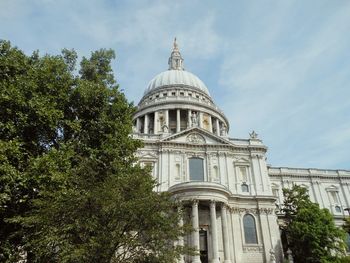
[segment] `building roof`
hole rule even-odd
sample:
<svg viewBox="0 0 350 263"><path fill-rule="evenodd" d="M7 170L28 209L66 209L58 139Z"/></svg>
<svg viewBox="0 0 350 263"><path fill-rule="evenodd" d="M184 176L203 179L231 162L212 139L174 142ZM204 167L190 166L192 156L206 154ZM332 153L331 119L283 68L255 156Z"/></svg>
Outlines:
<svg viewBox="0 0 350 263"><path fill-rule="evenodd" d="M149 84L144 94L145 95L159 88L169 86L174 86L181 85L194 88L199 90L207 94L208 95L210 95L208 90L206 86L198 77L191 73L187 71L183 70L170 69L159 74L152 79Z"/></svg>
<svg viewBox="0 0 350 263"><path fill-rule="evenodd" d="M157 75L152 79L148 85L147 89L145 90L144 95L145 95L153 91L162 87L173 86L177 86L177 85L189 87L194 88L203 92L210 96L209 92L205 84L195 75L185 70L183 66L183 59L179 50L176 41L175 37L173 49L170 57L168 61L169 69Z"/></svg>

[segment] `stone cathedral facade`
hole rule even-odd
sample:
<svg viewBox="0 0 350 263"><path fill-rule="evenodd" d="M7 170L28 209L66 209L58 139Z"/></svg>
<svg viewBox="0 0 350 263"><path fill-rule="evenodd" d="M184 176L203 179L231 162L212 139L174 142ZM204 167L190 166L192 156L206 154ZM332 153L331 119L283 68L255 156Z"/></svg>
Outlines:
<svg viewBox="0 0 350 263"><path fill-rule="evenodd" d="M267 148L253 131L247 139L233 139L228 137L230 125L225 115L214 102L206 86L198 77L184 69L182 57L175 40L171 55L168 62L169 68L152 79L138 105L137 111L134 116L134 129L133 136L144 141L144 147L138 151L141 164L152 166L153 175L159 183L157 191L169 191L183 203L185 208L184 222L191 223L195 231L190 235L179 240L180 244L188 243L201 251L199 256L183 256L179 262L213 262L238 263L283 262L282 247L279 226L279 208L282 201L282 188L289 187L295 182L307 188L311 199L332 212L336 221L340 225L350 206L350 171L269 167L266 162L266 154Z"/></svg>

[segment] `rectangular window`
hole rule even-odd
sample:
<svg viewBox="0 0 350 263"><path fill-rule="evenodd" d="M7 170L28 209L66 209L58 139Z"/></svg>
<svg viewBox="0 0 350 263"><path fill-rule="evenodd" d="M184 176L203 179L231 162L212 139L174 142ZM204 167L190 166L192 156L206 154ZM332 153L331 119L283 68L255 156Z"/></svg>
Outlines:
<svg viewBox="0 0 350 263"><path fill-rule="evenodd" d="M175 166L175 180L177 180L177 181L181 179L181 168L179 163L178 162Z"/></svg>
<svg viewBox="0 0 350 263"><path fill-rule="evenodd" d="M190 180L193 181L204 181L204 174L203 159L199 158L190 158L189 160L189 164Z"/></svg>

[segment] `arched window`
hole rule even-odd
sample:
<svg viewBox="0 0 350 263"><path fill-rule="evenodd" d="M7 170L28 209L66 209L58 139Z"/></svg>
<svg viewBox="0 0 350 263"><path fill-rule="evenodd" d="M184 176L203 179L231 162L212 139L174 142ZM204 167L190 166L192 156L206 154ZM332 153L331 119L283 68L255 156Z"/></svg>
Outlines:
<svg viewBox="0 0 350 263"><path fill-rule="evenodd" d="M249 214L246 214L243 218L244 233L245 239L245 243L248 244L257 244L258 242L257 237L255 220L253 216Z"/></svg>
<svg viewBox="0 0 350 263"><path fill-rule="evenodd" d="M204 181L204 170L203 159L199 158L190 158L189 161L189 166L190 180L193 181Z"/></svg>
<svg viewBox="0 0 350 263"><path fill-rule="evenodd" d="M341 213L341 207L339 206L335 206L335 212L340 213Z"/></svg>
<svg viewBox="0 0 350 263"><path fill-rule="evenodd" d="M245 183L244 182L241 186L242 192L249 192L249 186Z"/></svg>

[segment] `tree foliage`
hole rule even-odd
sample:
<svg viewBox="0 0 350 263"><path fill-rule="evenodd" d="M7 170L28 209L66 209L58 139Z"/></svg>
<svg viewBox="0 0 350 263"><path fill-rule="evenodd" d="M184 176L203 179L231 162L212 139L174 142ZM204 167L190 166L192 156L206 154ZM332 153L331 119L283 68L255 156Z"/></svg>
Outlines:
<svg viewBox="0 0 350 263"><path fill-rule="evenodd" d="M285 198L283 211L285 214L286 225L284 230L287 236L288 246L291 249L295 263L312 263L341 262L340 259L344 254L345 248L344 240L345 236L343 230L335 226L333 218L328 209L320 209L318 204L311 202L306 189L295 184L291 189L283 189L284 198Z"/></svg>
<svg viewBox="0 0 350 263"><path fill-rule="evenodd" d="M135 150L142 145L139 141L130 138L134 108L119 90L112 73L111 62L115 56L113 51L103 49L92 53L90 58L83 58L80 64L79 74L76 74L77 55L75 51L64 49L61 55L55 56L47 55L41 56L35 51L30 57L6 41L0 41L0 48L0 221L0 262L15 262L24 257L30 262L171 262L183 252L184 248L172 246L173 242L187 230L178 226L179 214L175 208L176 204L167 193L154 193L155 181L151 178L149 170L136 165Z"/></svg>

